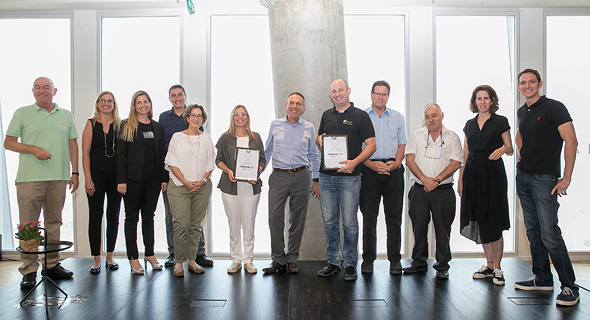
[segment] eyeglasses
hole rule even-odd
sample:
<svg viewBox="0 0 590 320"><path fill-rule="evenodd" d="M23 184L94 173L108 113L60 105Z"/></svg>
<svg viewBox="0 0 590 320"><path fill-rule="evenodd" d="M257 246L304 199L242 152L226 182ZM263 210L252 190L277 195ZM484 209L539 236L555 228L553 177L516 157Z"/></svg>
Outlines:
<svg viewBox="0 0 590 320"><path fill-rule="evenodd" d="M110 99L101 99L98 101L104 104L107 103L105 104L109 104L113 103L114 100Z"/></svg>
<svg viewBox="0 0 590 320"><path fill-rule="evenodd" d="M428 133L427 138L427 144L425 148L425 157L433 159L440 159L442 155L442 150L445 143L442 136L442 132L441 131L440 138L440 143L436 143L436 142L431 143L429 137L430 137L430 133Z"/></svg>
<svg viewBox="0 0 590 320"><path fill-rule="evenodd" d="M193 119L197 119L202 118L202 115L200 114L191 114L190 113L189 118Z"/></svg>
<svg viewBox="0 0 590 320"><path fill-rule="evenodd" d="M245 113L234 113L233 116L236 117L242 116L246 116L249 114Z"/></svg>
<svg viewBox="0 0 590 320"><path fill-rule="evenodd" d="M381 97L387 97L390 95L387 93L383 93L373 92L373 94L374 94Z"/></svg>

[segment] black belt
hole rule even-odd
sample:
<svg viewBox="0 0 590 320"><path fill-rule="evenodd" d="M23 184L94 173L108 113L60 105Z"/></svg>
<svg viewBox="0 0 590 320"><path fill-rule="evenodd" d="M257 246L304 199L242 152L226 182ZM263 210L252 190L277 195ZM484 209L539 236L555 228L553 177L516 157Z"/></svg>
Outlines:
<svg viewBox="0 0 590 320"><path fill-rule="evenodd" d="M274 171L283 172L287 172L291 173L296 172L303 170L307 168L307 166L302 166L302 167L291 169L286 169L274 168Z"/></svg>
<svg viewBox="0 0 590 320"><path fill-rule="evenodd" d="M385 163L389 162L390 161L395 161L395 158L390 158L388 159L369 159L372 161L379 161Z"/></svg>
<svg viewBox="0 0 590 320"><path fill-rule="evenodd" d="M442 189L451 188L453 185L453 183L449 183L445 184L439 184L437 188L435 189ZM419 183L415 182L415 184L421 187L423 187L423 185Z"/></svg>

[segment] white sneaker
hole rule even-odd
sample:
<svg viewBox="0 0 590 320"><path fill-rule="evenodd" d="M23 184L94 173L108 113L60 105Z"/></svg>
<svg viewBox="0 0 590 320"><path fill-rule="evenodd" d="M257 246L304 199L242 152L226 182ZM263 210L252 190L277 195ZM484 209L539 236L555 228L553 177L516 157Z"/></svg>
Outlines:
<svg viewBox="0 0 590 320"><path fill-rule="evenodd" d="M495 269L493 272L493 283L496 285L501 286L505 284L505 280L503 276L503 271L499 269Z"/></svg>
<svg viewBox="0 0 590 320"><path fill-rule="evenodd" d="M239 263L233 262L227 270L227 273L231 274L235 273L242 268L242 267L241 263Z"/></svg>
<svg viewBox="0 0 590 320"><path fill-rule="evenodd" d="M253 274L257 273L257 268L250 262L251 263L246 263L244 264L244 268L248 273Z"/></svg>

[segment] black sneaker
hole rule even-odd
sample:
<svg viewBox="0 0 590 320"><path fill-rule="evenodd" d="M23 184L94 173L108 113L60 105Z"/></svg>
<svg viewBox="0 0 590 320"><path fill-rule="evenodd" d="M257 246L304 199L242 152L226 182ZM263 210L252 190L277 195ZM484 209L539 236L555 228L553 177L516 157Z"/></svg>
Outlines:
<svg viewBox="0 0 590 320"><path fill-rule="evenodd" d="M72 277L73 276L73 272L64 268L59 262L58 264L51 268L47 270L47 276L52 279L68 279ZM44 271L41 271L41 272L44 277Z"/></svg>
<svg viewBox="0 0 590 320"><path fill-rule="evenodd" d="M341 267L339 265L335 265L330 263L327 263L319 272L318 270L318 275L323 277L327 277L332 275L340 271L341 271Z"/></svg>
<svg viewBox="0 0 590 320"><path fill-rule="evenodd" d="M403 272L411 274L421 272L426 272L427 270L427 268L425 267L415 267L414 265L410 265L410 266L402 268Z"/></svg>
<svg viewBox="0 0 590 320"><path fill-rule="evenodd" d="M448 270L437 270L436 273L436 278L445 280L449 278L449 274Z"/></svg>
<svg viewBox="0 0 590 320"><path fill-rule="evenodd" d="M20 288L24 290L25 289L32 289L36 284L36 277L37 275L36 270L35 272L29 273L24 275L20 284Z"/></svg>
<svg viewBox="0 0 590 320"><path fill-rule="evenodd" d="M390 266L389 273L392 275L398 275L402 273L402 267L400 262L399 261L396 263L390 262Z"/></svg>
<svg viewBox="0 0 590 320"><path fill-rule="evenodd" d="M472 278L475 279L482 279L492 277L494 276L494 270L493 270L485 265L481 265L483 266L477 271L473 274Z"/></svg>
<svg viewBox="0 0 590 320"><path fill-rule="evenodd" d="M497 285L501 286L505 284L505 279L503 276L503 271L499 269L495 269L493 272L493 282L496 286Z"/></svg>
<svg viewBox="0 0 590 320"><path fill-rule="evenodd" d="M356 267L354 266L347 266L345 269L344 281L345 280L349 281L356 280L357 278L357 274Z"/></svg>
<svg viewBox="0 0 590 320"><path fill-rule="evenodd" d="M361 265L361 273L369 274L373 273L373 269L374 269L372 261L364 260L363 261Z"/></svg>
<svg viewBox="0 0 590 320"><path fill-rule="evenodd" d="M572 306L576 305L579 301L579 292L568 287L564 287L559 295L557 296L556 300L556 304L562 306Z"/></svg>
<svg viewBox="0 0 590 320"><path fill-rule="evenodd" d="M167 268L171 267L175 265L175 258L174 254L170 254L166 259L164 263L164 266Z"/></svg>
<svg viewBox="0 0 590 320"><path fill-rule="evenodd" d="M516 289L525 290L535 290L548 291L552 291L554 290L553 283L551 282L546 282L539 279L535 276L534 276L529 279L525 281L514 282L516 283L514 285Z"/></svg>

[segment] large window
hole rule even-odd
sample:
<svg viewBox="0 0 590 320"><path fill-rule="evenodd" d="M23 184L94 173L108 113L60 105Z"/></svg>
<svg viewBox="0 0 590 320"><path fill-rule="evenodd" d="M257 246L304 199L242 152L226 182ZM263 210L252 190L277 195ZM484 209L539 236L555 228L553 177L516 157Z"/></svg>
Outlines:
<svg viewBox="0 0 590 320"><path fill-rule="evenodd" d="M363 110L371 106L370 92L372 84L378 80L385 80L392 86L387 107L406 115L405 58L405 17L401 15L345 15L345 29L349 86L351 87L351 99L357 107ZM377 252L384 255L387 251L386 242L387 237L383 205L381 205L378 218L377 233ZM358 215L359 227L359 248L362 248L362 240L363 216L359 209ZM402 234L401 253L405 253L405 242L406 238L403 234L406 227L405 214L402 223ZM404 213L406 202L404 200Z"/></svg>
<svg viewBox="0 0 590 320"><path fill-rule="evenodd" d="M590 62L587 54L590 49L590 44L582 38L581 30L590 30L590 16L546 16L546 78L544 82L545 91L549 97L563 102L568 109L573 120L579 144L572 181L568 189L568 195L560 198L559 221L563 236L570 251L590 251L590 236L587 232L587 227L590 222L590 217L587 206L587 191L584 178L589 176L590 168L590 127L584 125L584 120L588 109L585 95L590 71ZM562 167L564 165L562 156Z"/></svg>
<svg viewBox="0 0 590 320"><path fill-rule="evenodd" d="M444 114L443 124L449 129L455 131L461 138L462 144L464 140L463 129L466 121L476 116L469 109L469 100L474 87L483 84L487 84L493 87L498 94L500 107L497 113L508 118L511 128L511 135L514 140L515 128L515 37L515 16L450 16L438 15L436 20L436 102L442 107ZM508 196L510 213L511 229L503 234L505 251L514 253L514 202L515 198L514 179L514 157L503 156L508 182ZM454 252L482 252L483 248L459 234L460 199L457 195L457 208L455 220L452 227L451 246ZM456 172L455 181L460 176Z"/></svg>
<svg viewBox="0 0 590 320"><path fill-rule="evenodd" d="M144 90L149 93L152 100L154 120L158 120L160 113L171 108L168 96L168 89L173 85L181 82L180 69L181 37L180 16L168 17L103 17L101 28L101 90L107 90L113 92L117 100L121 119L128 118L133 93L139 90ZM155 215L155 252L167 252L164 206L160 195ZM125 251L124 223L120 223L116 251ZM143 250L141 232L138 232L138 247ZM120 215L124 216L123 202ZM93 111L88 109L88 119ZM187 103L191 101L189 96Z"/></svg>
<svg viewBox="0 0 590 320"><path fill-rule="evenodd" d="M70 18L32 19L0 18L0 46L4 50L0 50L0 99L2 103L0 111L2 121L3 137L15 111L19 108L35 102L32 92L33 81L38 77L45 76L53 80L58 91L53 101L62 108L71 110L71 63ZM8 189L9 200L2 198L3 207L7 207L6 202L9 202L12 221L11 232L4 235L3 247L10 250L18 245L12 245L16 240L12 235L16 230L16 225L19 221L19 214L17 202L15 182L18 165L19 154L11 151L5 151L6 161L6 168L0 167L4 171L1 176L6 178ZM63 223L61 230L61 240L74 241L73 222L73 203L71 193L67 191L64 208L62 213ZM77 128L80 134L82 128ZM39 219L43 220L43 214Z"/></svg>

